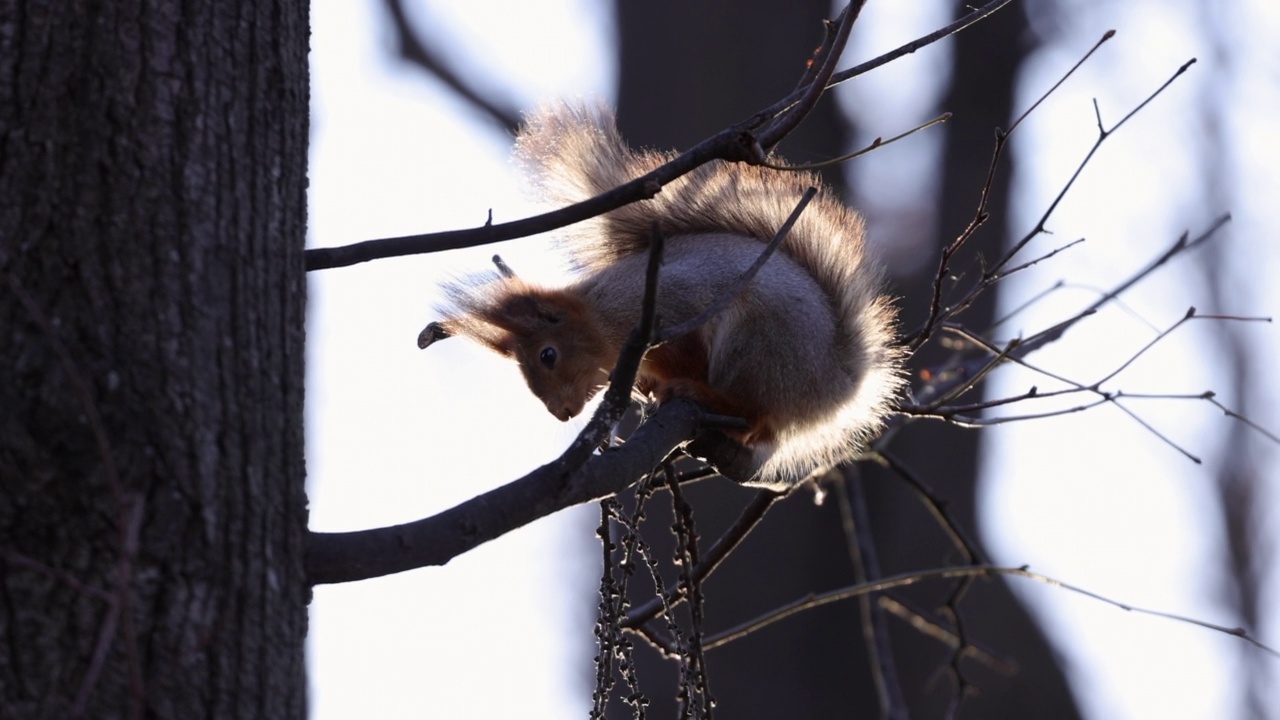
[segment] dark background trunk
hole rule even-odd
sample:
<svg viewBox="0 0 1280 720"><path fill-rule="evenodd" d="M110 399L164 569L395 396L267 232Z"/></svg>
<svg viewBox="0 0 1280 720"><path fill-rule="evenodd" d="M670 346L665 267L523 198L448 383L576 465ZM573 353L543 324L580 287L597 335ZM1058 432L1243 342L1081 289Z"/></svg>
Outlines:
<svg viewBox="0 0 1280 720"><path fill-rule="evenodd" d="M679 2L617 3L620 43L619 125L625 138L639 146L686 147L723 126L726 120L743 118L791 89L803 70L801 63L821 39L820 20L832 13L829 2L780 3L758 0L688 4ZM856 603L844 603L802 613L708 655L710 686L720 714L734 718L873 716L879 709ZM835 498L815 507L804 490L774 509L752 536L707 583L706 628L714 633L809 593L853 584L854 576ZM951 80L942 109L956 114L947 125L938 229L932 247L949 243L971 219L989 163L994 127L1009 125L1015 80L1029 43L1023 10L1017 3L956 37ZM964 660L964 671L982 692L964 702L961 717L1075 718L1079 712L1043 635L1002 581L975 585L959 605L969 640L1017 663L1019 671L1011 677ZM960 560L919 501L900 480L871 467L863 476L882 574L930 568ZM938 492L969 536L978 536L976 512L978 435L937 423L907 428L890 447ZM941 717L954 694L954 684L945 677L952 651L901 622L889 619L894 655L912 717ZM791 162L805 162L839 155L850 143L850 131L829 98L779 149ZM736 517L747 491L710 481L690 489L702 537L708 543ZM923 320L935 265L930 261L919 275L900 279L893 291L902 297L903 327L911 330ZM992 218L975 241L990 255L1006 238L1006 182L996 185ZM952 585L933 584L899 596L931 614L947 601ZM674 686L675 666L647 651L640 654L640 678L665 678ZM675 716L674 692L650 691L654 717ZM982 328L992 317L993 294L966 316L966 323ZM670 521L657 501L650 505L650 527L664 531ZM927 351L916 358L917 368L940 360ZM649 541L664 549L670 544L656 534Z"/></svg>

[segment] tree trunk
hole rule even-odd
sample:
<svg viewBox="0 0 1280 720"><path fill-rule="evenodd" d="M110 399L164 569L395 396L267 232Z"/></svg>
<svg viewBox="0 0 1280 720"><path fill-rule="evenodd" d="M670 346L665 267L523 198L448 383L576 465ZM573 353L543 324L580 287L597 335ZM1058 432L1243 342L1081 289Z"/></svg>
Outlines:
<svg viewBox="0 0 1280 720"><path fill-rule="evenodd" d="M304 641L308 592L302 565L306 518L302 427L305 290L303 258L308 117L307 2L238 0L213 3L0 1L0 347L9 369L0 387L0 716L7 718L120 717L305 717Z"/></svg>
<svg viewBox="0 0 1280 720"><path fill-rule="evenodd" d="M689 2L666 0L642 3L616 2L620 43L619 128L632 145L682 149L774 102L797 85L813 49L822 41L822 19L834 16L829 0L782 3L772 0ZM707 656L709 680L719 716L738 718L817 718L854 716L875 703L868 668L855 645L861 641L855 611L833 606L801 614ZM722 630L813 591L853 583L834 501L816 509L807 498L796 497L775 506L767 519L706 584L707 631ZM830 99L821 101L808 118L778 149L789 161L799 163L831 158L847 150L847 127ZM710 481L691 486L686 494L695 508L699 534L708 545L736 518L750 492L727 481ZM677 667L641 645L635 659L652 717L679 717L674 687ZM646 508L648 539L658 557L672 557L670 505L654 498ZM617 702L609 716L626 717L626 710ZM841 181L838 167L826 175L837 186Z"/></svg>

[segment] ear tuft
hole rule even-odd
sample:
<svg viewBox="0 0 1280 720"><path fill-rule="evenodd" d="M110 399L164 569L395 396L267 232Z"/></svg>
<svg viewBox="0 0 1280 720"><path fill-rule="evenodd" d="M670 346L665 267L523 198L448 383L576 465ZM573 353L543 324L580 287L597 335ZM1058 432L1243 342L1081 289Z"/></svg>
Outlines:
<svg viewBox="0 0 1280 720"><path fill-rule="evenodd" d="M564 319L565 310L531 292L521 292L508 295L493 314L492 320L498 325L517 333L526 333L533 332L548 325L557 325Z"/></svg>
<svg viewBox="0 0 1280 720"><path fill-rule="evenodd" d="M454 334L446 330L443 324L439 322L431 322L420 333L417 341L419 349L424 349L435 342L450 337Z"/></svg>

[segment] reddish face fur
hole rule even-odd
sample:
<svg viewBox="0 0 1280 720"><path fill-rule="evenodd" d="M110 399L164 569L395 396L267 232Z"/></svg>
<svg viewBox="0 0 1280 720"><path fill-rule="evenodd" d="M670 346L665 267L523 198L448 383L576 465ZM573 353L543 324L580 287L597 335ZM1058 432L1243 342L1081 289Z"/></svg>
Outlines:
<svg viewBox="0 0 1280 720"><path fill-rule="evenodd" d="M586 403L607 380L611 356L598 322L582 300L562 291L550 292L526 287L520 292L509 295L487 313L485 319L508 332L495 349L517 361L531 391L544 402L549 412L564 422L581 413Z"/></svg>

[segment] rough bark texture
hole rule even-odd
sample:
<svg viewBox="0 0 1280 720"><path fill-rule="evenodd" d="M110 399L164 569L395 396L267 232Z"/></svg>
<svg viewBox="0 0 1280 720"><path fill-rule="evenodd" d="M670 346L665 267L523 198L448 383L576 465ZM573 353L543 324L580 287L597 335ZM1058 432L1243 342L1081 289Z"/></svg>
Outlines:
<svg viewBox="0 0 1280 720"><path fill-rule="evenodd" d="M308 4L300 0L232 0L225 2L58 2L0 0L0 354L6 365L0 400L0 718L120 717L305 717L304 652L307 592L302 564L306 526L302 423L305 290L303 263L308 105Z"/></svg>

